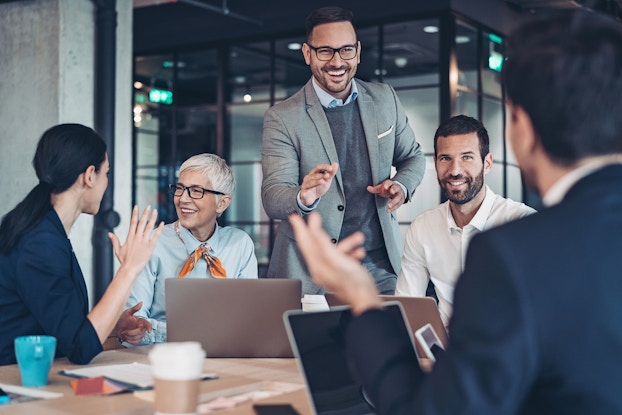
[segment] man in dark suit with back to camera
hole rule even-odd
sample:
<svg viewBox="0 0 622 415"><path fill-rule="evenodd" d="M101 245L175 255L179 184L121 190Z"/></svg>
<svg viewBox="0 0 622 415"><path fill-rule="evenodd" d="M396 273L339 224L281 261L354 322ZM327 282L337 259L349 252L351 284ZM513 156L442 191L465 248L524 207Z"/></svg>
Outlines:
<svg viewBox="0 0 622 415"><path fill-rule="evenodd" d="M323 291L311 281L296 245L293 232L286 218L292 213L303 215L315 211L321 214L327 231L334 243L358 230L366 235L367 256L362 262L373 276L380 292L393 294L400 267L402 241L394 211L411 198L424 173L425 160L394 89L385 84L365 82L354 78L361 55L361 46L352 23L352 13L337 7L323 7L307 16L307 41L302 48L303 56L313 75L302 89L288 99L275 105L266 112L263 129L262 158L263 177L262 198L265 210L272 219L281 219L267 275L271 278L297 278L303 280L303 294L317 294ZM396 167L396 174L391 178L391 167Z"/></svg>
<svg viewBox="0 0 622 415"><path fill-rule="evenodd" d="M622 375L620 354L622 350L622 276L622 25L610 17L583 9L574 9L547 16L533 17L513 32L506 43L504 75L508 101L506 134L528 185L542 195L545 208L538 213L474 236L468 251L464 272L457 285L448 346L429 374L422 373L409 339L399 335L395 322L383 310L372 281L355 258L360 258L362 234L355 234L334 248L321 228L319 215L310 215L308 225L298 217L291 218L300 248L316 281L351 304L354 317L346 331L347 348L367 392L381 414L462 414L485 415L516 414L612 415L622 413Z"/></svg>

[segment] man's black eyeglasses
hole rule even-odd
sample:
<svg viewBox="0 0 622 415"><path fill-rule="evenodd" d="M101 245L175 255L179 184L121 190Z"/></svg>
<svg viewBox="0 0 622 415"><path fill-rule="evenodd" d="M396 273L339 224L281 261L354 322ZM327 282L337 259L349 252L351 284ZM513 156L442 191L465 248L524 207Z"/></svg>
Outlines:
<svg viewBox="0 0 622 415"><path fill-rule="evenodd" d="M331 61L335 53L338 53L342 60L349 60L354 59L357 55L357 45L349 45L343 46L339 48L321 47L316 48L308 44L309 48L315 51L316 57L321 61Z"/></svg>
<svg viewBox="0 0 622 415"><path fill-rule="evenodd" d="M195 199L202 199L205 193L211 193L217 195L224 195L224 193L217 191L203 188L199 186L189 186L187 187L180 184L169 184L170 193L176 197L181 197L186 190L190 198Z"/></svg>

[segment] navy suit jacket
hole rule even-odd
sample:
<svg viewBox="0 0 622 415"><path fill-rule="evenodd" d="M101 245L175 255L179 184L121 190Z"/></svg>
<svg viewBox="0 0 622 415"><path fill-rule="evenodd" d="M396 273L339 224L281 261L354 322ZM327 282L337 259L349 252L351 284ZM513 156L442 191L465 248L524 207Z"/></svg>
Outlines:
<svg viewBox="0 0 622 415"><path fill-rule="evenodd" d="M468 252L463 276L459 280L455 293L455 311L450 324L448 348L436 363L430 375L421 373L410 340L399 336L394 323L380 310L369 311L353 320L348 330L348 349L370 395L382 414L472 414L483 415L524 414L605 415L622 413L622 300L622 165L614 165L602 169L582 179L571 188L561 203L538 213L480 234L473 239Z"/></svg>
<svg viewBox="0 0 622 415"><path fill-rule="evenodd" d="M8 255L0 255L0 365L16 363L13 341L16 336L44 334L55 336L57 340L57 357L66 356L74 363L83 364L87 363L102 350L102 346L92 325L87 318L88 308L87 291L81 270L61 222L55 211L51 209L37 225L20 238L19 242Z"/></svg>

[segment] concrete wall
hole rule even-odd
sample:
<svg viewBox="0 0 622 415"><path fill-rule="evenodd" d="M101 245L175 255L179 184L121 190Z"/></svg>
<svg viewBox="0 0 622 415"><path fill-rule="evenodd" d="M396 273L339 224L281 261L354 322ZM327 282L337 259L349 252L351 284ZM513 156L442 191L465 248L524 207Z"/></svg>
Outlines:
<svg viewBox="0 0 622 415"><path fill-rule="evenodd" d="M92 126L94 121L95 51L95 6L91 0L28 0L0 4L0 188L2 192L0 199L0 217L12 209L30 190L37 182L31 163L39 137L48 128L59 123L74 122ZM122 215L122 222L116 232L124 241L131 208L131 179L132 87L132 2L122 0L117 2L117 71L115 145L115 209ZM87 287L92 299L92 254L91 237L93 218L83 214L71 230L70 238L87 282Z"/></svg>

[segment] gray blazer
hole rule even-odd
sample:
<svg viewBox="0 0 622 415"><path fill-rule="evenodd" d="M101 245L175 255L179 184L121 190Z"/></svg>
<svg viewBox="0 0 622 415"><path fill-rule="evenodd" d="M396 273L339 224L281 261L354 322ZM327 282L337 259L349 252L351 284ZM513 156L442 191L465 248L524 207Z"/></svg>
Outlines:
<svg viewBox="0 0 622 415"><path fill-rule="evenodd" d="M286 100L275 105L266 111L263 128L262 157L263 180L262 185L262 199L265 210L270 218L281 220L278 230L267 276L271 278L295 278L303 280L303 293L315 294L321 292L321 288L312 283L296 245L293 231L287 220L288 216L293 213L304 215L297 205L297 196L303 179L317 164L339 162L331 131L324 111L310 80L301 90ZM425 160L394 89L385 84L363 82L357 79L358 95L356 102L358 106L367 142L373 181L370 185L376 185L391 177L391 166L396 166L397 172L393 178L407 188L406 200L410 200L415 189L421 181L425 170ZM334 240L338 240L344 216L344 209L349 201L344 200L342 173L338 171L329 190L321 199L315 210L321 215L324 228ZM376 205L386 248L395 273L399 273L402 245L396 216L386 212L388 199L376 196Z"/></svg>

